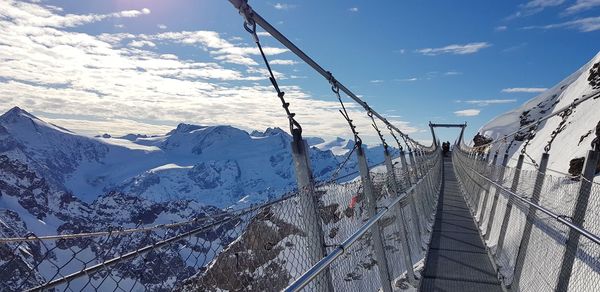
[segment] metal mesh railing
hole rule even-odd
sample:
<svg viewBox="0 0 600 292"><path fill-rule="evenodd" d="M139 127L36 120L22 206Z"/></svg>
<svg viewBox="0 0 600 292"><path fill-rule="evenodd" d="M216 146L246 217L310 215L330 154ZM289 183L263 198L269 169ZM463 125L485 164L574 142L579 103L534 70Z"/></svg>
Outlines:
<svg viewBox="0 0 600 292"><path fill-rule="evenodd" d="M366 207L367 202L361 193L362 182L355 182L339 185L329 185L320 188L326 188L326 194L321 197L323 204L330 207L329 212L336 215L325 221L326 244L328 245L328 256L315 266L326 265L320 269L310 270L297 282L288 287L291 291L302 288L304 284L308 283L321 272L329 269L333 284L334 291L375 291L381 289L382 281L379 272L381 263L376 259L376 252L373 247L373 229L365 229L364 233L359 232L376 217L375 226L380 229L383 240L385 256L390 278L395 286L399 286L406 282L407 267L402 259L408 252L414 264L423 259L425 248L429 241L437 195L441 186L441 163L437 152L430 157L425 168L426 174L420 178L417 184L408 188L409 192L403 193L394 190L387 173L371 174L377 205L378 213L374 216L367 216ZM396 181L406 180L405 174L410 172L395 168ZM402 247L402 233L407 231L405 235L409 250ZM411 226L418 222L421 232ZM404 219L405 231L401 226L399 219ZM415 216L411 203L418 208ZM339 224L344 220L348 220L346 224Z"/></svg>
<svg viewBox="0 0 600 292"><path fill-rule="evenodd" d="M490 252L494 257L498 272L503 284L517 291L600 291L600 244L589 238L596 238L600 231L600 219L598 212L600 205L600 185L592 184L586 214L581 226L572 225L576 202L584 180L571 177L558 177L536 171L491 165L486 161L474 158L459 150L453 154L455 171L462 189L473 213L478 220L479 226ZM582 235L577 245L567 249L570 233ZM570 256L574 257L572 269L565 260ZM582 236L589 231L590 237Z"/></svg>
<svg viewBox="0 0 600 292"><path fill-rule="evenodd" d="M196 215L187 221L155 226L134 226L115 228L100 228L79 234L61 234L49 237L38 237L27 233L26 227L0 224L0 291L42 290L71 291L167 291L176 290L199 291L273 291L283 289L316 263L308 241L318 236L310 219L303 211L304 200L311 198L317 202L325 244L329 252L358 230L370 219L366 211L362 180L357 179L344 183L331 183L320 185L314 190L301 190L261 205L227 212L216 209ZM407 268L400 259L408 251L414 263L423 258L423 243L428 241L434 202L440 184L439 162L431 156L428 173L398 206L380 219L386 255L392 279L401 279ZM367 232L330 267L332 284L319 275L305 287L308 291L321 290L330 284L338 291L369 291L381 288L377 262L374 256L371 232ZM371 177L376 195L378 211L386 209L401 193L394 190L387 172L372 172ZM402 217L407 225L410 251L403 250L398 221ZM397 164L394 173L401 175L394 178L403 184L409 171L401 170ZM417 222L425 232L418 234L411 226ZM9 210L2 210L2 218L16 216ZM410 204L414 201L418 209L415 215ZM400 189L409 189L407 184Z"/></svg>
<svg viewBox="0 0 600 292"><path fill-rule="evenodd" d="M293 193L263 205L227 213L220 211L215 214L209 214L172 227L162 227L148 230L140 227L138 232L120 233L118 229L106 235L94 236L66 236L49 239L42 239L31 236L27 238L15 239L0 244L0 265L2 291L19 291L31 289L48 289L54 287L60 291L134 291L198 290L207 291L230 290L263 291L267 289L281 289L312 264L305 248L307 238L316 234L299 210L302 198L298 193ZM22 235L4 224L3 234Z"/></svg>

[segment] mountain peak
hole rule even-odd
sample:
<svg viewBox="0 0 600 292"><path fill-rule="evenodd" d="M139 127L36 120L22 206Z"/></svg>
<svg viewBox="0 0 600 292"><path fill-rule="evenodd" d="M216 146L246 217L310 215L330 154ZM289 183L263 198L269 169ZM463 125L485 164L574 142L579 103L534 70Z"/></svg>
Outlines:
<svg viewBox="0 0 600 292"><path fill-rule="evenodd" d="M266 129L264 133L266 137L267 136L272 136L280 134L287 135L287 134L285 131L278 127L275 127L273 128L270 127Z"/></svg>
<svg viewBox="0 0 600 292"><path fill-rule="evenodd" d="M188 133L195 130L200 129L206 128L206 126L194 125L193 124L179 123L176 128L167 133L167 135L171 135L177 133Z"/></svg>
<svg viewBox="0 0 600 292"><path fill-rule="evenodd" d="M284 136L288 136L287 132L278 127L274 127L274 128L269 127L263 132L256 130L249 134L254 137L266 137L273 136L281 134Z"/></svg>
<svg viewBox="0 0 600 292"><path fill-rule="evenodd" d="M15 106L1 116L0 115L0 120L7 121L15 121L15 119L17 119L21 117L38 120L38 118L24 110L17 106Z"/></svg>

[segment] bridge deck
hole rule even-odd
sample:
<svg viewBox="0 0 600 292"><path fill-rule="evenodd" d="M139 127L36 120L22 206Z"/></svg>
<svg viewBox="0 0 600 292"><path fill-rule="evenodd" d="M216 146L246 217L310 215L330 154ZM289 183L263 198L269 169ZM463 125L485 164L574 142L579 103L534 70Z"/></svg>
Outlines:
<svg viewBox="0 0 600 292"><path fill-rule="evenodd" d="M444 158L444 165L443 186L439 199L432 237L421 285L421 291L503 291L469 210L463 197L460 193L456 177L453 170L451 158Z"/></svg>

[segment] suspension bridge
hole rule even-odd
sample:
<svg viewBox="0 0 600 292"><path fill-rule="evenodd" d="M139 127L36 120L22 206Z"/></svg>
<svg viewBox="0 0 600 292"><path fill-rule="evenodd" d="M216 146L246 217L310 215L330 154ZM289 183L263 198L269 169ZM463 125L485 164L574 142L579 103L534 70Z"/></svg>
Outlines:
<svg viewBox="0 0 600 292"><path fill-rule="evenodd" d="M376 291L600 291L600 185L593 182L600 155L600 124L579 176L552 176L547 168L550 148L558 129L538 163L525 151L539 124L557 115L565 119L575 106L598 97L600 93L585 96L497 140L475 147L466 146L463 135L466 124L430 124L433 144L426 146L411 138L373 109L272 26L243 0L229 0L244 18L244 27L252 36L268 69L269 77L288 119L293 140L290 145L298 189L270 201L240 209L223 211L212 216L195 217L185 221L152 226L106 227L94 232L45 236L22 234L3 224L2 232L13 236L0 238L0 290L7 291ZM355 146L346 156L355 155L358 163L354 179L342 183L337 173L349 159L343 160L329 181L316 182L312 175L308 146L302 136L302 128L279 86L261 46L257 26L261 27L325 78L340 103L340 111L354 137ZM345 106L342 94L363 108L383 146L385 160L377 165L368 165L360 134ZM461 129L451 153L443 153L434 130L439 127L452 127ZM509 153L517 135L526 136L516 167L508 167ZM399 152L394 158L381 129L387 129ZM526 170L523 166L526 157L532 160L536 169Z"/></svg>

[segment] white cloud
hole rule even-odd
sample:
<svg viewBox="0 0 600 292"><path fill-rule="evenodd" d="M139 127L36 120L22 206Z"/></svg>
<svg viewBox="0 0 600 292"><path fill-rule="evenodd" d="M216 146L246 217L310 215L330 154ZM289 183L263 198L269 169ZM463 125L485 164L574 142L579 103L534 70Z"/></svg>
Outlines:
<svg viewBox="0 0 600 292"><path fill-rule="evenodd" d="M146 46L150 47L154 47L157 46L153 42L145 40L134 40L127 45L129 46L139 48Z"/></svg>
<svg viewBox="0 0 600 292"><path fill-rule="evenodd" d="M600 16L595 17L591 17L579 19L574 20L560 23L538 26L527 26L522 29L550 29L563 28L576 29L582 32L592 32L600 29Z"/></svg>
<svg viewBox="0 0 600 292"><path fill-rule="evenodd" d="M568 7L565 11L566 14L572 14L591 9L595 7L600 6L600 0L577 0L574 4Z"/></svg>
<svg viewBox="0 0 600 292"><path fill-rule="evenodd" d="M477 52L483 49L491 46L491 44L484 42L478 42L474 43L469 43L464 45L454 44L439 48L426 48L415 51L424 55L433 56L443 54L456 54L460 55L467 54L472 54Z"/></svg>
<svg viewBox="0 0 600 292"><path fill-rule="evenodd" d="M289 10L297 7L293 4L281 3L277 3L273 5L274 8L278 10Z"/></svg>
<svg viewBox="0 0 600 292"><path fill-rule="evenodd" d="M117 118L110 118L89 120L87 119L42 117L46 121L65 128L77 133L89 136L93 136L104 133L109 133L113 136L125 135L130 133L152 135L163 135L173 129L176 125L176 123L172 123L168 125L150 124L129 119Z"/></svg>
<svg viewBox="0 0 600 292"><path fill-rule="evenodd" d="M150 14L151 11L147 8L143 8L140 12L140 10L131 10L123 11L111 14L113 17L127 17L125 18L137 17L143 14Z"/></svg>
<svg viewBox="0 0 600 292"><path fill-rule="evenodd" d="M410 77L412 78L398 79L394 79L395 81L406 82L411 82L416 81L419 79L415 77Z"/></svg>
<svg viewBox="0 0 600 292"><path fill-rule="evenodd" d="M269 61L270 64L281 65L293 65L298 64L298 62L293 60L292 60L274 59Z"/></svg>
<svg viewBox="0 0 600 292"><path fill-rule="evenodd" d="M179 58L176 55L172 54L163 54L159 56L160 58L165 59L177 60Z"/></svg>
<svg viewBox="0 0 600 292"><path fill-rule="evenodd" d="M167 27L165 24L158 24L157 26L158 28L163 30L168 28Z"/></svg>
<svg viewBox="0 0 600 292"><path fill-rule="evenodd" d="M198 45L209 52L216 59L223 62L241 65L255 65L259 64L248 55L260 55L259 50L255 47L247 47L237 46L222 38L217 32L211 31L183 31L181 32L166 32L146 37L149 39L156 40L163 40L173 41L177 43L188 45ZM262 48L266 55L276 55L288 52L287 49L266 46Z"/></svg>
<svg viewBox="0 0 600 292"><path fill-rule="evenodd" d="M350 12L358 12L359 10L359 8L357 7L352 7L348 9Z"/></svg>
<svg viewBox="0 0 600 292"><path fill-rule="evenodd" d="M11 16L0 18L0 30L3 36L0 45L0 98L0 113L16 105L45 117L50 117L58 124L92 133L114 133L123 130L140 133L153 133L162 132L180 122L210 125L227 124L247 129L262 129L275 126L287 129L287 120L275 93L265 76L265 69L254 62L252 57L258 54L255 48L231 44L219 33L210 31L168 32L152 35L124 33L94 35L65 29L63 12L39 5L0 0L0 13ZM281 79L280 85L304 129L306 134L334 137L350 135L345 122L339 115L337 101L311 99L309 93ZM365 141L377 139L371 128L369 119L357 105L349 103L348 110L359 128L365 129ZM197 61L173 54L178 46L199 46ZM416 128L398 119L389 119L394 124L410 133L416 132ZM171 48L167 51L149 47L149 42L164 44ZM266 53L273 55L285 53L285 49L268 47ZM228 64L232 62L245 63L244 67ZM137 42L144 42L144 46L128 46ZM70 19L77 19L82 15L70 15ZM287 77L276 70L276 76Z"/></svg>
<svg viewBox="0 0 600 292"><path fill-rule="evenodd" d="M523 5L524 8L529 9L543 8L556 6L560 5L566 1L564 0L532 0L527 3Z"/></svg>
<svg viewBox="0 0 600 292"><path fill-rule="evenodd" d="M478 109L467 109L463 110L456 111L453 113L457 116L463 116L465 117L476 116L480 114L480 110Z"/></svg>
<svg viewBox="0 0 600 292"><path fill-rule="evenodd" d="M514 19L514 18L530 16L534 14L538 13L549 7L554 7L563 4L566 0L531 0L524 4L519 5L519 10L513 14L506 18L510 19Z"/></svg>
<svg viewBox="0 0 600 292"><path fill-rule="evenodd" d="M114 27L117 28L124 28L124 25L122 24L115 24Z"/></svg>
<svg viewBox="0 0 600 292"><path fill-rule="evenodd" d="M144 14L149 14L150 10L146 8L139 10L131 10L123 11L107 14L88 14L84 15L68 14L62 15L54 13L62 11L53 6L43 6L32 3L12 1L13 0L4 0L0 2L0 15L5 19L22 26L51 27L59 28L64 27L73 27L95 22L110 18L128 18L137 17Z"/></svg>
<svg viewBox="0 0 600 292"><path fill-rule="evenodd" d="M507 26L501 25L503 26L499 26L495 27L495 31L505 31L509 28Z"/></svg>
<svg viewBox="0 0 600 292"><path fill-rule="evenodd" d="M462 73L463 72L453 71L448 71L443 74L449 76L457 75L461 75Z"/></svg>
<svg viewBox="0 0 600 292"><path fill-rule="evenodd" d="M498 104L502 104L513 103L517 101L516 99L490 99L486 100L466 100L462 101L460 100L456 102L462 103L461 102L470 104L474 104L480 106L485 106Z"/></svg>
<svg viewBox="0 0 600 292"><path fill-rule="evenodd" d="M547 90L547 88L507 88L500 90L505 93L538 93L543 92Z"/></svg>
<svg viewBox="0 0 600 292"><path fill-rule="evenodd" d="M382 83L385 81L383 80L377 79L375 80L371 80L368 82L373 83Z"/></svg>

